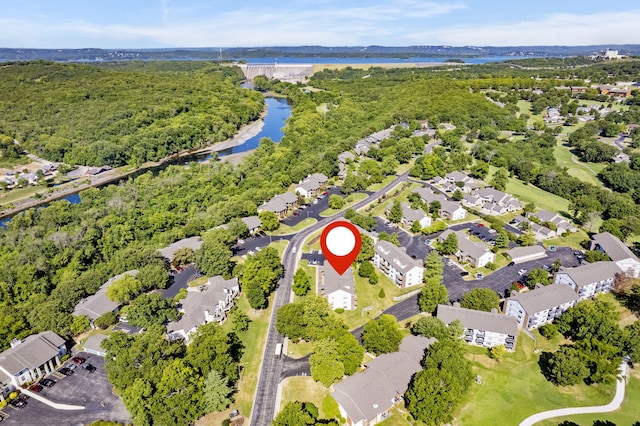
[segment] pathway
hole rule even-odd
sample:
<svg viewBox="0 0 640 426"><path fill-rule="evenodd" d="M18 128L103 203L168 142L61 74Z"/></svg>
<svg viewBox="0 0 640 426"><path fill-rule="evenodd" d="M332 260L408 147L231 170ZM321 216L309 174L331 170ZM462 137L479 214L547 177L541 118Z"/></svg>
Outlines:
<svg viewBox="0 0 640 426"><path fill-rule="evenodd" d="M566 408L547 411L535 414L527 418L518 425L521 426L531 426L541 421L557 417L581 414L605 413L615 411L621 406L625 396L625 391L628 369L627 363L623 361L621 368L621 373L618 378L616 386L616 393L613 399L609 404L601 406L576 407L572 408Z"/></svg>

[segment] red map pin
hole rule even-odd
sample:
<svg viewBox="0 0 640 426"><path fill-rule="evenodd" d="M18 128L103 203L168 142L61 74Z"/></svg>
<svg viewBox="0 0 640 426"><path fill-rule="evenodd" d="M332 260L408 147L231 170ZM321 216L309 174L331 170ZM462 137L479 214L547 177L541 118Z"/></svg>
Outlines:
<svg viewBox="0 0 640 426"><path fill-rule="evenodd" d="M333 268L341 275L352 265L359 253L361 245L361 236L358 230L352 223L345 221L336 221L326 226L322 232L320 242L323 254Z"/></svg>

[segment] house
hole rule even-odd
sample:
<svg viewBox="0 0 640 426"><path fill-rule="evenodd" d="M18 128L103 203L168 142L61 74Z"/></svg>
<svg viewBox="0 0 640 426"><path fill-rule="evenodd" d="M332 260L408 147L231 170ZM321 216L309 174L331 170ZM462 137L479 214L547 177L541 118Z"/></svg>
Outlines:
<svg viewBox="0 0 640 426"><path fill-rule="evenodd" d="M339 171L338 169L337 177L342 180L343 180L347 177L347 173L348 174L345 166L344 163L340 162L338 164Z"/></svg>
<svg viewBox="0 0 640 426"><path fill-rule="evenodd" d="M105 357L107 352L101 346L102 342L110 336L103 334L96 334L89 337L85 342L83 346L83 350L88 353L90 353L98 356Z"/></svg>
<svg viewBox="0 0 640 426"><path fill-rule="evenodd" d="M554 275L554 284L565 284L570 286L577 293L580 300L591 298L600 293L609 292L613 287L617 275L622 273L622 271L615 262L609 261L601 261L583 265L573 268L562 268Z"/></svg>
<svg viewBox="0 0 640 426"><path fill-rule="evenodd" d="M547 108L547 110L545 115L542 120L546 123L558 123L564 120L564 118L561 114L558 108Z"/></svg>
<svg viewBox="0 0 640 426"><path fill-rule="evenodd" d="M356 158L354 154L348 151L346 151L339 154L337 158L340 163L344 164L350 162L355 161L355 157Z"/></svg>
<svg viewBox="0 0 640 426"><path fill-rule="evenodd" d="M640 261L636 255L621 241L618 238L607 232L593 235L590 245L590 250L598 250L607 254L614 263L626 274L637 279L640 275Z"/></svg>
<svg viewBox="0 0 640 426"><path fill-rule="evenodd" d="M424 272L424 268L420 262L410 257L406 252L404 248L400 248L387 241L381 240L374 243L374 251L373 264L377 267L396 284L403 288L421 284L423 279Z"/></svg>
<svg viewBox="0 0 640 426"><path fill-rule="evenodd" d="M194 252L200 248L204 240L199 236L195 236L176 241L167 247L158 250L162 256L171 262L173 262L174 254L179 250L184 248L188 248L194 251Z"/></svg>
<svg viewBox="0 0 640 426"><path fill-rule="evenodd" d="M500 206L505 208L504 213L516 211L522 208L522 204L515 198L510 195L491 187L486 187L476 191L472 195L480 198L483 202ZM487 207L488 210L497 211L503 211L499 209L492 209Z"/></svg>
<svg viewBox="0 0 640 426"><path fill-rule="evenodd" d="M348 268L343 275L338 274L332 266L325 264L319 268L320 270L318 286L318 293L327 299L328 303L334 310L340 308L346 310L355 310L357 305L357 300L355 288L355 283L352 268Z"/></svg>
<svg viewBox="0 0 640 426"><path fill-rule="evenodd" d="M385 139L389 138L391 134L395 127L395 125L387 129L382 130L374 133L361 140L356 143L355 148L356 154L360 156L367 154L372 144L376 144Z"/></svg>
<svg viewBox="0 0 640 426"><path fill-rule="evenodd" d="M446 219L453 221L464 219L466 216L467 212L462 206L459 202L446 200L441 202L441 208L439 212L439 216Z"/></svg>
<svg viewBox="0 0 640 426"><path fill-rule="evenodd" d="M521 215L517 215L513 220L512 223L517 225L522 229L526 229L526 227L531 230L532 234L536 240L541 241L552 238L554 238L557 236L556 232L545 226L535 223Z"/></svg>
<svg viewBox="0 0 640 426"><path fill-rule="evenodd" d="M346 424L353 426L369 426L381 422L388 415L395 404L401 401L413 375L422 370L421 362L424 357L425 351L436 339L410 335L401 340L400 351L381 355L368 362L365 366L365 370L357 373L332 386L332 395L338 404L341 416L346 419Z"/></svg>
<svg viewBox="0 0 640 426"><path fill-rule="evenodd" d="M10 393L17 389L25 383L32 382L53 372L61 363L61 357L67 353L65 340L51 331L47 331L28 336L23 340L15 339L11 340L11 347L0 354L0 400L4 400Z"/></svg>
<svg viewBox="0 0 640 426"><path fill-rule="evenodd" d="M214 322L223 323L226 319L226 313L234 306L234 300L238 295L240 289L237 278L226 280L220 276L216 276L209 279L207 284L197 288L189 288L186 298L181 300L178 310L182 315L179 320L171 322L167 324L167 338L170 340L178 340L183 339L188 341L191 334L195 332L199 326L207 323Z"/></svg>
<svg viewBox="0 0 640 426"><path fill-rule="evenodd" d="M443 305L438 305L437 310L437 318L441 320L447 325L456 320L460 321L465 328L464 339L467 343L487 347L492 347L503 345L510 350L515 350L518 328L515 318L503 315L496 312L487 312L463 308L456 302L453 306Z"/></svg>
<svg viewBox="0 0 640 426"><path fill-rule="evenodd" d="M476 197L470 194L465 194L463 197L462 201L462 205L469 207L480 207L484 205L485 204L483 200L479 197Z"/></svg>
<svg viewBox="0 0 640 426"><path fill-rule="evenodd" d="M530 246L517 247L509 250L508 249L507 253L510 257L514 263L520 263L528 261L546 257L547 255L546 251L544 247L540 245L534 245Z"/></svg>
<svg viewBox="0 0 640 426"><path fill-rule="evenodd" d="M275 196L272 199L258 207L257 211L259 213L262 211L270 211L276 214L280 218L284 218L287 214L291 212L297 207L298 203L298 198L295 194L290 192L286 192Z"/></svg>
<svg viewBox="0 0 640 426"><path fill-rule="evenodd" d="M443 242L448 236L448 235L453 233L457 236L458 244L458 249L456 256L460 262L468 262L475 268L479 268L485 266L489 263L495 261L495 254L488 249L483 243L477 243L469 240L465 232L463 231L455 231L448 229L438 236L438 241Z"/></svg>
<svg viewBox="0 0 640 426"><path fill-rule="evenodd" d="M514 295L506 299L504 308L505 314L516 318L519 327L525 328L530 330L552 321L578 302L578 297L575 291L567 285L553 284L547 286L543 286L530 291Z"/></svg>
<svg viewBox="0 0 640 426"><path fill-rule="evenodd" d="M327 185L328 179L324 174L316 173L309 176L305 179L299 183L299 185L295 188L295 192L301 195L306 198L311 198L319 195L320 191Z"/></svg>
<svg viewBox="0 0 640 426"><path fill-rule="evenodd" d="M551 212L546 210L542 210L537 212L528 214L527 217L534 217L538 219L539 223L543 225L553 223L556 229L556 234L559 235L563 234L566 232L576 232L577 228L574 226L566 219L557 213Z"/></svg>
<svg viewBox="0 0 640 426"><path fill-rule="evenodd" d="M458 189L464 193L470 193L475 190L479 188L479 187L475 180L471 177L459 171L454 171L447 174L444 178L441 183L447 192L454 192Z"/></svg>
<svg viewBox="0 0 640 426"><path fill-rule="evenodd" d="M484 203L481 209L481 213L489 215L502 215L507 213L507 208L504 206L499 204L485 203Z"/></svg>
<svg viewBox="0 0 640 426"><path fill-rule="evenodd" d="M244 217L240 219L244 222L248 229L250 234L254 234L260 231L260 229L262 225L262 223L258 216L251 216L247 217Z"/></svg>
<svg viewBox="0 0 640 426"><path fill-rule="evenodd" d="M104 165L106 166L96 167L90 167L86 170L85 174L90 176L94 176L101 173L112 170L112 166Z"/></svg>
<svg viewBox="0 0 640 426"><path fill-rule="evenodd" d="M432 222L431 217L427 216L425 212L421 209L417 210L412 209L408 203L404 202L400 204L402 208L402 213L401 224L408 228L412 226L414 222L418 222L422 228L426 228L431 226Z"/></svg>
<svg viewBox="0 0 640 426"><path fill-rule="evenodd" d="M108 298L106 294L107 290L113 283L127 275L134 277L138 274L138 270L130 270L111 278L101 286L99 290L94 294L83 299L76 305L72 314L78 316L84 315L88 317L93 327L96 319L109 312L117 312L120 305Z"/></svg>

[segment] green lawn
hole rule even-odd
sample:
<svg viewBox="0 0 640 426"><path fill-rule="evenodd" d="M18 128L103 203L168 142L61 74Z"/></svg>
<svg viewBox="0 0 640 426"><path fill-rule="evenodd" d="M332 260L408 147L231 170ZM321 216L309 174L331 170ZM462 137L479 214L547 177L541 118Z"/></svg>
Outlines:
<svg viewBox="0 0 640 426"><path fill-rule="evenodd" d="M356 310L350 311L346 311L340 315L341 319L346 323L349 330L355 329L381 314L386 309L396 303L392 298L402 294L408 290L404 291L390 280L388 277L376 269L379 280L378 284L374 285L369 284L368 279L360 277L354 270L355 285L357 298L357 306ZM378 295L381 289L384 289L385 295L384 299L379 298ZM371 310L363 311L364 307L372 307Z"/></svg>
<svg viewBox="0 0 640 426"><path fill-rule="evenodd" d="M602 184L596 175L607 165L603 163L585 163L581 162L570 152L569 148L565 146L559 141L554 151L554 156L558 165L567 168L568 174L585 182L595 184L593 185L601 186Z"/></svg>
<svg viewBox="0 0 640 426"><path fill-rule="evenodd" d="M530 184L526 184L521 181L514 178L509 178L505 192L510 194L519 199L522 203L533 202L538 208L558 212L568 212L569 201L563 198L545 191Z"/></svg>
<svg viewBox="0 0 640 426"><path fill-rule="evenodd" d="M319 382L315 382L310 376L295 376L293 377L288 377L282 381L282 397L280 406L278 412L289 402L293 402L297 401L304 402L310 402L320 409L320 416L322 419L325 415L322 409L324 397L329 396L329 389L327 388Z"/></svg>
<svg viewBox="0 0 640 426"><path fill-rule="evenodd" d="M613 384L592 386L582 385L563 387L556 387L546 380L541 373L538 365L539 353L534 353L534 349L555 350L561 342L558 336L551 343L537 334L537 343L521 332L518 338L516 351L498 362L489 358L485 348L469 346L467 358L471 360L474 374L481 376L482 384L473 383L469 391L464 397L455 416L454 425L494 426L499 425L516 425L530 415L539 412L564 407L598 405L609 403L615 391Z"/></svg>
<svg viewBox="0 0 640 426"><path fill-rule="evenodd" d="M282 260L284 251L288 245L288 241L284 240L278 240L280 241L275 241L269 244L269 247L275 247L278 252L279 256Z"/></svg>
<svg viewBox="0 0 640 426"><path fill-rule="evenodd" d="M311 225L318 221L314 218L306 218L297 224L293 226L289 226L284 224L280 224L279 228L275 231L271 232L267 232L267 234L274 235L285 235L292 234L298 232ZM305 215L304 211L302 211L298 214Z"/></svg>
<svg viewBox="0 0 640 426"><path fill-rule="evenodd" d="M328 208L319 214L323 217L328 217L333 215L341 211L345 210L358 202L368 197L367 193L354 193L346 197L346 200L352 200L346 202L342 209L336 209Z"/></svg>
<svg viewBox="0 0 640 426"><path fill-rule="evenodd" d="M403 183L389 191L384 199L380 198L380 202L376 204L370 204L366 207L360 210L359 212L365 214L370 214L374 216L378 216L385 217L385 210L393 201L397 200L401 202L405 202L408 201L408 195L416 188L420 186L418 183L413 182L405 187L406 183ZM369 208L375 206L371 209Z"/></svg>
<svg viewBox="0 0 640 426"><path fill-rule="evenodd" d="M543 247L548 248L551 246L567 246L577 250L583 250L581 243L586 240L590 240L587 234L584 230L580 230L574 233L570 233L565 237L560 237L543 241Z"/></svg>
<svg viewBox="0 0 640 426"><path fill-rule="evenodd" d="M609 421L619 426L627 425L631 426L640 419L640 376L639 371L635 370L627 385L626 390L625 399L621 408L615 412L598 414L588 414L554 418L549 420L538 423L536 426L555 426L564 421L570 421L582 426L592 426L596 420Z"/></svg>

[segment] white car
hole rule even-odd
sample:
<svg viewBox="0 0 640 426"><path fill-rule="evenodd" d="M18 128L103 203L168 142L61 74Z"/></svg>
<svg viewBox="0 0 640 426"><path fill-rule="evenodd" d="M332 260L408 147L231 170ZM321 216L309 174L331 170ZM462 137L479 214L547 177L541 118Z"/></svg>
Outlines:
<svg viewBox="0 0 640 426"><path fill-rule="evenodd" d="M258 252L262 250L262 248L261 247L257 247L255 248L256 252Z"/></svg>
<svg viewBox="0 0 640 426"><path fill-rule="evenodd" d="M251 250L246 253L249 255L254 255L255 253L255 252Z"/></svg>
<svg viewBox="0 0 640 426"><path fill-rule="evenodd" d="M522 269L518 271L518 274L521 276L527 272L527 270L526 269Z"/></svg>

